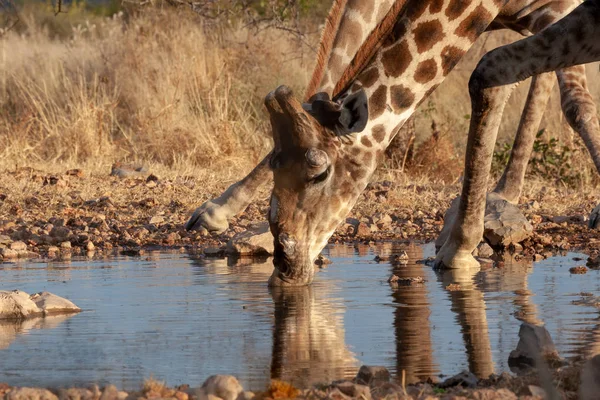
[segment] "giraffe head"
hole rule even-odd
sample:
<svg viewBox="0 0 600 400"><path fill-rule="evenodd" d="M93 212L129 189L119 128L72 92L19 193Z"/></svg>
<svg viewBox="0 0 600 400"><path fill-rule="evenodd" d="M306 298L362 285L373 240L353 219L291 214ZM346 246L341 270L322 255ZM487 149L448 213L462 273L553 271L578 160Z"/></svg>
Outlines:
<svg viewBox="0 0 600 400"><path fill-rule="evenodd" d="M339 139L339 135L362 131L368 122L367 98L362 90L348 96L341 102L332 102L326 94L316 94L305 105L299 102L288 87L281 86L265 98L265 106L269 112L275 145L275 150L271 160L274 178L274 186L271 197L268 217L271 231L274 237L274 271L269 283L274 286L305 285L312 281L314 272L314 261L339 223L345 216L364 187L356 184L356 177L347 167L349 154Z"/></svg>

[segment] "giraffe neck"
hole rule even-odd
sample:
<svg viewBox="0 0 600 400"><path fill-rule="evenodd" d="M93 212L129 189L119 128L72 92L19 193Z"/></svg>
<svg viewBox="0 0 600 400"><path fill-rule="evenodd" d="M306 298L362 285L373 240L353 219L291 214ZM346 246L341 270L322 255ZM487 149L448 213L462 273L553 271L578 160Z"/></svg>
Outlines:
<svg viewBox="0 0 600 400"><path fill-rule="evenodd" d="M444 79L481 34L498 14L506 1L492 0L467 1L449 0L408 0L402 14L398 19L392 33L346 92L341 97L363 88L367 94L369 109L369 121L364 131L357 134L348 147L350 152L356 155L361 154L360 161L368 176L375 170L378 162L399 128L413 113L418 106Z"/></svg>

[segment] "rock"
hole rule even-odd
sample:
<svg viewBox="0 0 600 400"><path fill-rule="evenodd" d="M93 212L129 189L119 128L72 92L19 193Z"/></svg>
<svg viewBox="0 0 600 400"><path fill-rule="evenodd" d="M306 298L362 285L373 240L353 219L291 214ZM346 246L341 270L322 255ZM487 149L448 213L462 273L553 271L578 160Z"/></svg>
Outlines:
<svg viewBox="0 0 600 400"><path fill-rule="evenodd" d="M39 316L42 315L42 311L30 298L29 294L22 291L14 290L12 291L0 291L0 320L7 319L14 319L19 320L35 316Z"/></svg>
<svg viewBox="0 0 600 400"><path fill-rule="evenodd" d="M572 274L586 274L588 269L584 266L577 266L569 268L569 272Z"/></svg>
<svg viewBox="0 0 600 400"><path fill-rule="evenodd" d="M85 247L88 252L92 252L95 248L95 246L93 242L91 241L87 241Z"/></svg>
<svg viewBox="0 0 600 400"><path fill-rule="evenodd" d="M60 247L63 249L71 249L72 247L71 242L69 241L65 241L60 243Z"/></svg>
<svg viewBox="0 0 600 400"><path fill-rule="evenodd" d="M479 380L474 374L469 371L465 370L458 374L451 377L447 379L438 386L442 388L447 388L457 386L467 387L472 388L476 387Z"/></svg>
<svg viewBox="0 0 600 400"><path fill-rule="evenodd" d="M518 397L511 391L505 388L500 389L480 389L473 391L469 398L480 400L518 400Z"/></svg>
<svg viewBox="0 0 600 400"><path fill-rule="evenodd" d="M140 176L144 176L148 173L148 169L144 166L138 165L127 165L117 162L112 165L110 176L116 176L120 178L127 178Z"/></svg>
<svg viewBox="0 0 600 400"><path fill-rule="evenodd" d="M102 391L102 395L101 395L99 400L118 400L119 398L119 392L115 385L107 385Z"/></svg>
<svg viewBox="0 0 600 400"><path fill-rule="evenodd" d="M154 216L149 220L149 224L153 224L156 225L164 222L165 221L164 217L160 216Z"/></svg>
<svg viewBox="0 0 600 400"><path fill-rule="evenodd" d="M211 395L219 397L224 400L236 400L243 391L243 388L239 382L234 376L228 375L212 375L203 384L201 388L209 397Z"/></svg>
<svg viewBox="0 0 600 400"><path fill-rule="evenodd" d="M477 250L478 256L481 257L487 258L491 257L494 253L494 251L491 246L484 242L483 242L478 245Z"/></svg>
<svg viewBox="0 0 600 400"><path fill-rule="evenodd" d="M511 352L509 356L508 362L511 369L526 366L534 366L537 359L559 358L558 353L549 332L542 326L537 326L526 323L522 323L519 332L519 341L516 349Z"/></svg>
<svg viewBox="0 0 600 400"><path fill-rule="evenodd" d="M49 234L50 234L50 236L59 240L63 240L67 238L71 235L71 230L68 228L64 226L57 226L53 227Z"/></svg>
<svg viewBox="0 0 600 400"><path fill-rule="evenodd" d="M488 197L486 207L486 214L484 220L484 237L492 247L504 248L513 243L519 243L531 236L533 232L533 227L522 214L518 207L501 198L493 199L492 193Z"/></svg>
<svg viewBox="0 0 600 400"><path fill-rule="evenodd" d="M517 243L521 242L532 235L533 231L533 227L522 214L517 206L510 203L493 193L489 193L486 200L486 208L484 220L484 233L483 237L493 248L504 248L513 243ZM452 202L444 217L444 226L435 243L437 249L441 248L449 236L452 225L457 213L459 204L460 197L456 197Z"/></svg>
<svg viewBox="0 0 600 400"><path fill-rule="evenodd" d="M237 400L251 400L255 397L255 393L254 393L250 391L246 391L239 394Z"/></svg>
<svg viewBox="0 0 600 400"><path fill-rule="evenodd" d="M580 400L594 400L598 398L598 393L600 393L600 355L597 355L587 361L582 370L581 375L581 382L579 390L579 396Z"/></svg>
<svg viewBox="0 0 600 400"><path fill-rule="evenodd" d="M360 367L360 368L355 378L356 383L363 385L369 385L367 386L376 385L386 382L389 382L390 378L390 373L385 367L381 366L370 366L364 365Z"/></svg>
<svg viewBox="0 0 600 400"><path fill-rule="evenodd" d="M408 264L409 261L409 257L406 251L402 250L399 254L395 255L392 256L392 264L398 264L403 265Z"/></svg>
<svg viewBox="0 0 600 400"><path fill-rule="evenodd" d="M18 252L23 252L27 251L27 246L24 242L20 241L16 241L10 244L10 249L15 251Z"/></svg>
<svg viewBox="0 0 600 400"><path fill-rule="evenodd" d="M406 277L402 278L396 275L392 275L388 280L388 282L391 286L395 287L400 286L404 286L419 285L423 284L428 281L426 280L420 276L414 277Z"/></svg>
<svg viewBox="0 0 600 400"><path fill-rule="evenodd" d="M48 390L45 389L21 387L22 388L14 388L4 396L6 400L58 400L58 397Z"/></svg>
<svg viewBox="0 0 600 400"><path fill-rule="evenodd" d="M329 400L346 400L351 399L337 388L335 388L329 391L328 391L326 399Z"/></svg>
<svg viewBox="0 0 600 400"><path fill-rule="evenodd" d="M333 386L345 395L354 398L358 398L364 400L371 400L371 395L369 386L364 385L360 384L356 384L350 381L346 381L344 382L338 383Z"/></svg>
<svg viewBox="0 0 600 400"><path fill-rule="evenodd" d="M269 223L262 223L253 229L236 234L226 245L226 253L234 255L246 256L253 255L272 255L274 250L273 237L269 229Z"/></svg>
<svg viewBox="0 0 600 400"><path fill-rule="evenodd" d="M328 258L320 254L315 261L315 265L321 268L323 268L328 265L332 263L332 261Z"/></svg>
<svg viewBox="0 0 600 400"><path fill-rule="evenodd" d="M527 388L531 396L538 397L543 398L541 399L546 399L547 397L546 391L542 388L538 386L534 385L528 385Z"/></svg>
<svg viewBox="0 0 600 400"><path fill-rule="evenodd" d="M77 388L72 388L68 389L58 389L58 396L59 400L96 400L95 394L91 391L87 389Z"/></svg>
<svg viewBox="0 0 600 400"><path fill-rule="evenodd" d="M82 310L70 301L66 299L48 292L41 292L35 294L30 297L31 299L41 311L45 314L68 313L80 312Z"/></svg>

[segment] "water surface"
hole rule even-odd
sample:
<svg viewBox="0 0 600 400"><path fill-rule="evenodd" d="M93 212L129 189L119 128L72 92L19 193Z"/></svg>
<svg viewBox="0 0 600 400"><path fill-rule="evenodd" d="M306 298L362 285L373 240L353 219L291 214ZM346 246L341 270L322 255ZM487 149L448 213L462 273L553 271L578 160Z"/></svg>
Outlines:
<svg viewBox="0 0 600 400"><path fill-rule="evenodd" d="M81 314L0 324L0 381L14 385L63 386L112 383L124 389L137 389L149 375L173 385L185 383L196 386L213 373L235 374L248 390L262 390L271 377L287 380L301 386L354 376L360 364L384 365L395 375L404 369L408 382L429 379L437 380L467 368L481 377L508 370L507 357L517 344L520 322L545 323L563 357L600 352L600 317L592 302L582 302L591 295L600 295L599 271L590 271L585 275L569 275L568 268L578 264L573 258L586 256L573 253L536 263L508 263L502 268L488 268L476 273L446 272L441 274L416 261L433 255L433 246L383 244L376 246L329 246L324 252L334 263L319 272L312 287L289 290L268 290L266 283L273 267L270 260L263 262L208 259L182 254L154 254L140 258L121 257L107 261L75 261L68 263L36 263L0 264L0 290L20 289L30 293L46 290L68 298L85 310ZM375 255L395 254L406 249L411 261L406 267L372 261ZM423 277L428 281L420 285L392 287L386 282L392 273L402 277Z"/></svg>

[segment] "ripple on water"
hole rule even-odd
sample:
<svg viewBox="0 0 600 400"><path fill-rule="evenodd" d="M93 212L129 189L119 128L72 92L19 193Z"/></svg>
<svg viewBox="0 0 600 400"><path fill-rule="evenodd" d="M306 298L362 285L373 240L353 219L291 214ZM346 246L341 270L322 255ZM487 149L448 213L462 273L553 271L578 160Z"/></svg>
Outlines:
<svg viewBox="0 0 600 400"><path fill-rule="evenodd" d="M318 273L313 286L288 290L266 288L272 268L271 261L206 259L180 254L153 254L151 259L119 258L107 261L77 261L59 264L0 264L0 290L17 288L28 292L49 291L68 298L85 310L81 314L29 320L18 323L0 322L0 380L15 385L59 386L113 383L124 389L137 389L143 379L151 375L172 385L184 383L199 385L212 373L226 373L238 376L247 389L262 389L272 377L287 380L301 386L354 376L360 364L384 365L396 376L404 369L407 383L453 374L467 368L481 377L506 370L509 352L517 346L520 321L546 324L562 356L589 355L600 351L600 331L596 296L600 296L599 271L590 271L585 275L570 275L574 253L536 263L508 263L502 268L490 268L474 273L455 271L435 273L431 268L416 261L433 255L433 246L386 244L374 246L329 246L325 252L334 263ZM405 265L373 262L375 255L396 254L403 250L408 252L411 261ZM392 287L386 282L392 273L402 278L424 277L424 284Z"/></svg>

